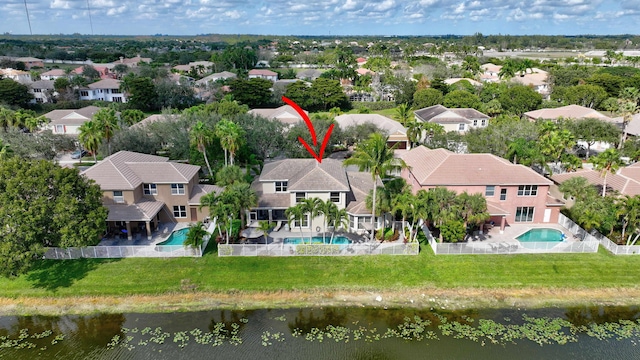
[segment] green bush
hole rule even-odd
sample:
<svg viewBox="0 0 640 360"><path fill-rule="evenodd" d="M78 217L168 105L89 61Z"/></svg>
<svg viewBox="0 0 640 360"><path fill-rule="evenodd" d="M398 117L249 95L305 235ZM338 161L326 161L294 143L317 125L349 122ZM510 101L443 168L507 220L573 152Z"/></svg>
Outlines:
<svg viewBox="0 0 640 360"><path fill-rule="evenodd" d="M367 102L363 102L355 101L353 102L352 103L352 107L358 109L362 108L366 108L373 111L376 111L388 109L395 108L396 106L395 102L389 101Z"/></svg>

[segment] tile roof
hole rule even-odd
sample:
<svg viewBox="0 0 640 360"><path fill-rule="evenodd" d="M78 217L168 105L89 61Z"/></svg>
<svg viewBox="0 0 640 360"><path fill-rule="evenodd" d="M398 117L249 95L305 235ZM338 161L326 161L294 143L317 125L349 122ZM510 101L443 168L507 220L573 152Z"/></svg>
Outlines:
<svg viewBox="0 0 640 360"><path fill-rule="evenodd" d="M473 119L489 119L489 116L482 113L474 109L468 108L453 108L449 109L441 105L435 105L430 107L425 108L415 111L414 114L418 119L425 122L442 123L471 123Z"/></svg>
<svg viewBox="0 0 640 360"><path fill-rule="evenodd" d="M29 84L29 87L33 89L44 89L53 90L54 88L54 80L38 80Z"/></svg>
<svg viewBox="0 0 640 360"><path fill-rule="evenodd" d="M275 72L269 70L263 69L253 69L248 72L248 75L252 75L271 76L276 76L279 75Z"/></svg>
<svg viewBox="0 0 640 360"><path fill-rule="evenodd" d="M349 184L351 188L351 192L348 194L346 211L352 214L371 214L371 210L366 207L366 199L373 188L372 178L369 173L361 172L354 172L348 171L347 176L349 180ZM377 185L382 187L382 182L378 179Z"/></svg>
<svg viewBox="0 0 640 360"><path fill-rule="evenodd" d="M572 119L592 118L596 118L611 122L612 118L606 116L596 110L578 105L568 105L562 107L536 110L524 113L524 115L531 119L545 119L554 120L559 118Z"/></svg>
<svg viewBox="0 0 640 360"><path fill-rule="evenodd" d="M107 221L151 221L162 208L164 207L165 203L161 201L154 201L146 199L142 199L134 204L128 205L124 204L106 205L109 211Z"/></svg>
<svg viewBox="0 0 640 360"><path fill-rule="evenodd" d="M288 180L288 190L305 191L348 191L349 187L345 169L339 160L331 159L323 159L322 163L318 163L315 159L286 159L265 164L262 172L259 178L260 181L267 181Z"/></svg>
<svg viewBox="0 0 640 360"><path fill-rule="evenodd" d="M167 158L158 156L125 151L121 151L106 158L102 161L82 172L82 174L93 180L100 186L102 190L131 190L136 188L143 183L187 183L196 175L200 168L199 166L169 162Z"/></svg>
<svg viewBox="0 0 640 360"><path fill-rule="evenodd" d="M444 149L429 149L423 146L419 146L404 153L401 157L411 169L410 170L421 186L488 185L551 185L552 182L529 168L522 165L514 164L500 157L490 154L457 154Z"/></svg>
<svg viewBox="0 0 640 360"><path fill-rule="evenodd" d="M88 85L89 89L119 89L120 87L120 81L115 79L104 79Z"/></svg>
<svg viewBox="0 0 640 360"><path fill-rule="evenodd" d="M52 121L48 125L81 125L85 122L92 119L93 115L101 108L94 106L88 106L80 109L53 110L43 115Z"/></svg>
<svg viewBox="0 0 640 360"><path fill-rule="evenodd" d="M500 203L496 203L489 201L487 201L487 210L491 216L505 215L509 215L510 213L509 211L501 207Z"/></svg>
<svg viewBox="0 0 640 360"><path fill-rule="evenodd" d="M527 70L527 74L526 72L523 77L518 74L510 79L511 81L521 83L519 84L528 85L539 86L547 84L548 73L542 69L533 68L533 73L531 70Z"/></svg>
<svg viewBox="0 0 640 360"><path fill-rule="evenodd" d="M202 85L206 84L211 81L215 82L215 81L220 79L235 78L237 77L237 75L233 73L226 71L225 71L218 73L214 73L194 82L197 85Z"/></svg>
<svg viewBox="0 0 640 360"><path fill-rule="evenodd" d="M640 195L640 168L636 167L634 165L620 169L617 174L607 174L607 189L611 188L623 195ZM553 175L550 179L560 184L574 177L584 177L591 184L601 189L604 184L604 178L599 171L588 169L583 169L573 172Z"/></svg>
<svg viewBox="0 0 640 360"><path fill-rule="evenodd" d="M259 108L261 109L253 109L248 112L250 114L264 117L265 118L274 120L278 120L283 123L288 125L292 125L297 123L303 121L302 117L291 106L287 105L282 106L277 108L271 109ZM308 111L304 110L304 112L308 114Z"/></svg>
<svg viewBox="0 0 640 360"><path fill-rule="evenodd" d="M130 128L142 128L159 121L172 121L177 120L179 116L175 114L153 114L144 119L137 123L132 125Z"/></svg>
<svg viewBox="0 0 640 360"><path fill-rule="evenodd" d="M633 115L632 120L629 122L624 130L626 134L637 136L640 136L640 114L637 114Z"/></svg>
<svg viewBox="0 0 640 360"><path fill-rule="evenodd" d="M42 76L65 76L66 74L64 70L62 69L53 69L46 72L39 74Z"/></svg>
<svg viewBox="0 0 640 360"><path fill-rule="evenodd" d="M335 117L335 120L340 127L344 129L350 126L363 124L366 123L372 123L389 134L389 135L399 133L406 134L407 129L398 122L387 117L377 114L345 114Z"/></svg>
<svg viewBox="0 0 640 360"><path fill-rule="evenodd" d="M196 184L191 191L189 200L188 205L200 205L201 203L200 201L203 196L210 193L214 193L218 196L224 189L216 185L200 184Z"/></svg>
<svg viewBox="0 0 640 360"><path fill-rule="evenodd" d="M462 80L469 82L471 85L476 86L481 86L483 85L479 82L473 79L467 78L450 78L444 80L444 83L448 85L451 85L460 81L464 81Z"/></svg>

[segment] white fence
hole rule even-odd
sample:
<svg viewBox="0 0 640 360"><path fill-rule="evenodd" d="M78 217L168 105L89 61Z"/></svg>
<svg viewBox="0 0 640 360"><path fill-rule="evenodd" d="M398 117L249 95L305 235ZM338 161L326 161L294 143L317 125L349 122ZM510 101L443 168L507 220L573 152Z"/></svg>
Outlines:
<svg viewBox="0 0 640 360"><path fill-rule="evenodd" d="M635 255L640 254L640 245L626 246L628 245L618 245L605 236L595 230L590 233L580 227L574 222L560 213L559 224L560 224L582 239L589 239L593 241L598 241L602 246L615 255Z"/></svg>
<svg viewBox="0 0 640 360"><path fill-rule="evenodd" d="M370 255L417 255L419 252L419 243L363 243L341 244L294 244L275 243L271 244L218 244L218 255L221 256L347 256Z"/></svg>
<svg viewBox="0 0 640 360"><path fill-rule="evenodd" d="M513 242L474 242L452 243L438 243L433 237L427 228L423 227L422 229L428 241L436 255L456 255L460 254L464 255L485 254L520 254L543 253L593 253L597 252L599 243L597 239L588 238L583 241L573 242L537 242L521 243L514 240Z"/></svg>
<svg viewBox="0 0 640 360"><path fill-rule="evenodd" d="M44 256L47 259L66 259L89 258L115 258L138 257L201 257L204 246L200 248L187 247L180 245L149 245L145 246L95 246L81 247L59 248L48 248Z"/></svg>

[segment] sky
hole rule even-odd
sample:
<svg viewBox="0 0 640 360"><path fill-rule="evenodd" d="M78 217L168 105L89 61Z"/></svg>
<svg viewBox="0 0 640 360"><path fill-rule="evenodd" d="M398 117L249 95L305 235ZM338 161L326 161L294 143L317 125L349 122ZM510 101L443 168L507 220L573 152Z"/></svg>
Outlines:
<svg viewBox="0 0 640 360"><path fill-rule="evenodd" d="M181 35L213 34L314 35L469 35L479 32L485 35L494 34L527 35L567 35L590 34L600 35L637 34L640 21L640 0L475 0L471 1L451 0L270 0L266 1L230 0L26 0L33 34L92 34L88 8L89 6L94 35L141 35L158 34ZM24 0L0 0L0 33L30 34Z"/></svg>

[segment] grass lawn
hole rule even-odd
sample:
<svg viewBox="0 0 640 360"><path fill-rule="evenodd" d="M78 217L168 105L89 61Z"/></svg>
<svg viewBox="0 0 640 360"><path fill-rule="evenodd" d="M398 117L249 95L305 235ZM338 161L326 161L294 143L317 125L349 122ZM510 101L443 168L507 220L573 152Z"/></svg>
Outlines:
<svg viewBox="0 0 640 360"><path fill-rule="evenodd" d="M363 290L372 289L389 290L424 287L450 288L571 288L575 289L616 288L633 288L637 286L640 267L640 256L613 256L601 248L597 254L584 254L435 256L429 247L424 246L419 256L306 257L234 257L220 258L211 249L201 258L182 258L168 259L136 258L103 260L85 259L61 261L45 260L38 268L16 279L0 279L0 293L2 297L85 296L147 294L160 294L181 291L181 282L186 281L197 286L197 290L210 292L298 290Z"/></svg>

